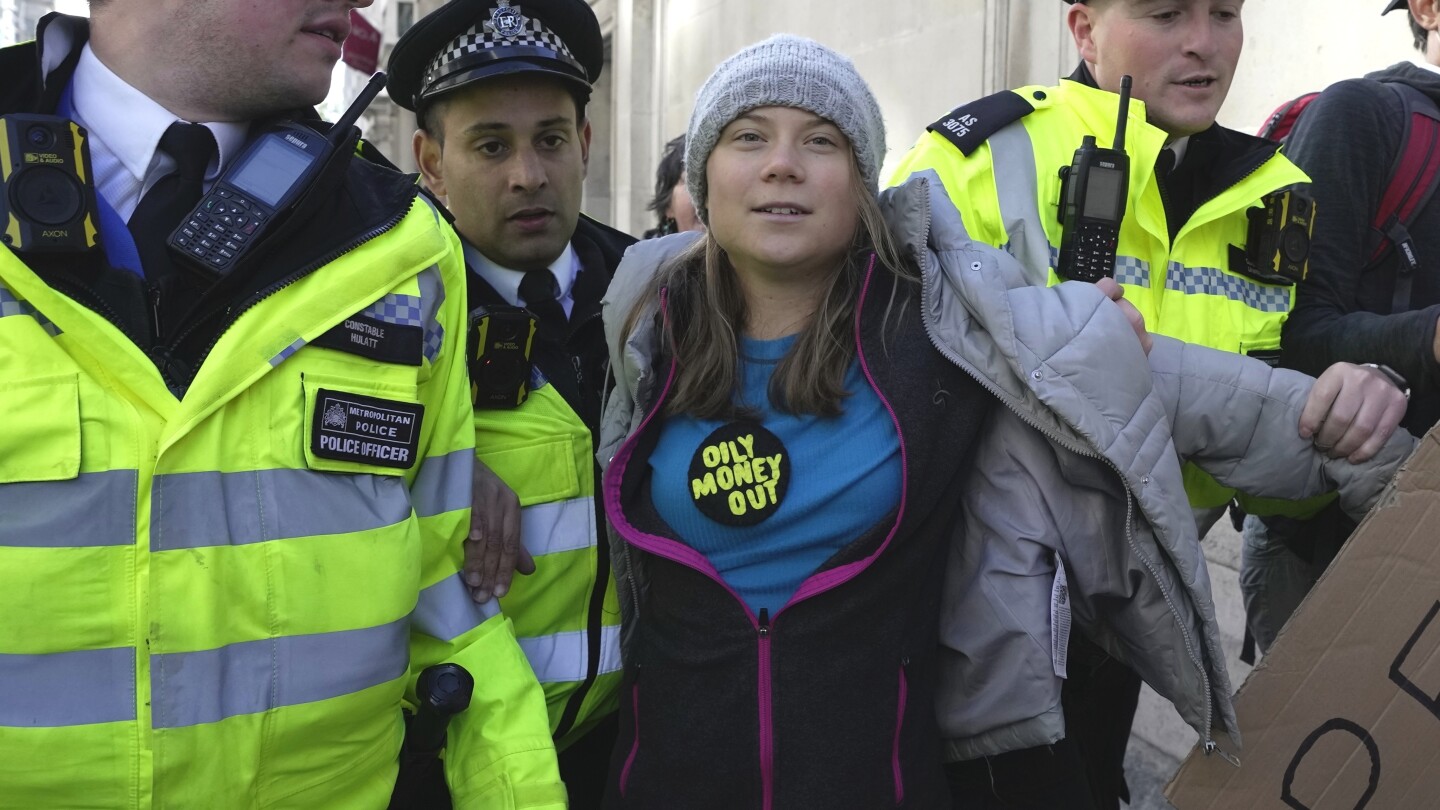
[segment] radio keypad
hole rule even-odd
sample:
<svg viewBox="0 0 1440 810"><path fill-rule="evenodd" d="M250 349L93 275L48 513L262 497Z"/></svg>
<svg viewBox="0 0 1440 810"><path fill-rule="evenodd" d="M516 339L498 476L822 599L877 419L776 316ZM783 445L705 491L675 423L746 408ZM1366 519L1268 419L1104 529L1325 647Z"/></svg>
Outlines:
<svg viewBox="0 0 1440 810"><path fill-rule="evenodd" d="M257 205L238 192L227 189L217 189L180 229L175 238L175 244L202 262L217 270L226 270L257 228L266 218Z"/></svg>

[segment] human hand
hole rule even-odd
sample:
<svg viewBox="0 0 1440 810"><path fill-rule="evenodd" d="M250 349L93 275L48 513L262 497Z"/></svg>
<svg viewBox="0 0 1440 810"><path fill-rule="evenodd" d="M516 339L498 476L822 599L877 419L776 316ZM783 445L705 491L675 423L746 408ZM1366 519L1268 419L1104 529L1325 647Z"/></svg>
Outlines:
<svg viewBox="0 0 1440 810"><path fill-rule="evenodd" d="M463 569L464 578L475 602L485 602L506 595L515 572L527 575L535 571L534 559L520 541L520 505L518 495L477 458L474 465L471 526L466 542Z"/></svg>
<svg viewBox="0 0 1440 810"><path fill-rule="evenodd" d="M1142 349L1148 356L1153 346L1153 339L1146 328L1143 316L1134 305L1123 299L1124 294L1122 286L1112 278L1106 277L1095 282L1095 286L1101 290L1109 299L1115 302L1126 316L1140 341Z"/></svg>
<svg viewBox="0 0 1440 810"><path fill-rule="evenodd" d="M1403 392L1383 373L1375 369L1347 363L1335 363L1316 380L1301 414L1298 430L1302 438L1313 439L1316 448L1333 458L1346 458L1353 463L1363 462L1373 457L1391 436L1405 414L1407 402Z"/></svg>

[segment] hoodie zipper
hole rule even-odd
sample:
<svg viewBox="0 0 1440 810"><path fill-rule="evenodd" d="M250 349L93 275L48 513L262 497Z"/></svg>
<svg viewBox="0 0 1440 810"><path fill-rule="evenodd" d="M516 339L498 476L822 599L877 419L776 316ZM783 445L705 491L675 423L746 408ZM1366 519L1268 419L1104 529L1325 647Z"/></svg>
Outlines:
<svg viewBox="0 0 1440 810"><path fill-rule="evenodd" d="M803 582L788 602L772 618L763 607L758 617L704 556L676 541L642 534L625 519L620 507L618 478L623 476L639 437L659 413L673 385L678 369L678 362L672 357L667 378L658 398L637 429L621 446L614 457L620 461L607 470L604 491L607 513L621 517L611 521L628 546L633 543L652 553L693 569L716 582L740 604L756 633L758 681L759 754L762 785L762 809L772 810L774 798L773 699L773 680L771 671L771 647L776 624L781 614L796 604L845 584L867 569L889 546L903 521L908 483L908 461L903 432L893 406L876 384L868 365L860 338L860 322L877 259L872 251L857 300L854 327L857 357L867 381L891 417L900 445L902 481L900 502L895 520L884 540L874 554L856 562L814 575ZM668 289L660 290L660 305L665 328L669 329ZM661 545L649 548L632 540L631 535L659 540Z"/></svg>
<svg viewBox="0 0 1440 810"><path fill-rule="evenodd" d="M1213 720L1214 697L1209 676L1196 650L1189 631L1179 613L1155 566L1136 544L1133 531L1135 497L1119 466L1101 454L1082 444L1077 444L1053 433L1008 400L1000 390L935 336L932 320L933 286L922 283L922 315L927 336L934 347L944 356L978 383L1025 423L1054 443L1078 455L1102 461L1119 476L1126 493L1126 544L1144 566L1161 593L1181 632L1188 656L1200 674L1205 693L1205 715L1203 745L1206 754L1219 752L1223 759L1238 767L1239 759L1219 749L1210 734ZM924 233L929 233L932 225L932 214L928 192L923 201L924 215ZM929 265L928 256L922 251L916 251L917 264L922 268L922 278ZM928 190L928 181L922 180Z"/></svg>
<svg viewBox="0 0 1440 810"><path fill-rule="evenodd" d="M773 714L771 660L771 626L767 608L761 608L756 627L757 638L759 739L762 785L762 810L771 810L773 805L774 762L773 739Z"/></svg>

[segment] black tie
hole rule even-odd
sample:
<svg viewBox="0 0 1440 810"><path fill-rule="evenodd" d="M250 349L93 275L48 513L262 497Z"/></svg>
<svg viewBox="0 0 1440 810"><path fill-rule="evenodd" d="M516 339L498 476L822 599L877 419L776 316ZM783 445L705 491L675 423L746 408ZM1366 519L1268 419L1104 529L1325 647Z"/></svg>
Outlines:
<svg viewBox="0 0 1440 810"><path fill-rule="evenodd" d="M527 309L537 317L539 322L537 331L542 338L553 343L562 343L568 332L568 320L563 308L558 300L559 290L558 282L548 269L524 272L519 289Z"/></svg>
<svg viewBox="0 0 1440 810"><path fill-rule="evenodd" d="M1163 148L1157 157L1156 164L1156 174L1161 178L1162 182L1169 179L1169 176L1175 165L1175 152L1169 148Z"/></svg>
<svg viewBox="0 0 1440 810"><path fill-rule="evenodd" d="M215 139L207 126L176 121L168 128L159 143L159 148L176 161L177 170L157 181L139 203L128 223L147 277L157 281L175 274L175 264L167 247L168 237L199 201L202 195L206 170L217 149Z"/></svg>

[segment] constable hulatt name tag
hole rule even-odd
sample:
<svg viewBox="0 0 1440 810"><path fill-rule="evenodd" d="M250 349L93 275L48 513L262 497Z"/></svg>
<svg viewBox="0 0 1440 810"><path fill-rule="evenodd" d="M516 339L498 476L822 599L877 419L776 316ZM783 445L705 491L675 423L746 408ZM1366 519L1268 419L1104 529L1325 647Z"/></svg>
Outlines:
<svg viewBox="0 0 1440 810"><path fill-rule="evenodd" d="M403 469L411 468L416 461L424 406L419 404L382 399L321 388L317 392L312 422L311 451L316 457Z"/></svg>
<svg viewBox="0 0 1440 810"><path fill-rule="evenodd" d="M378 361L415 366L421 366L423 350L423 329L417 325L402 325L382 321L357 314L346 319L313 341L312 345L328 348L357 355Z"/></svg>

